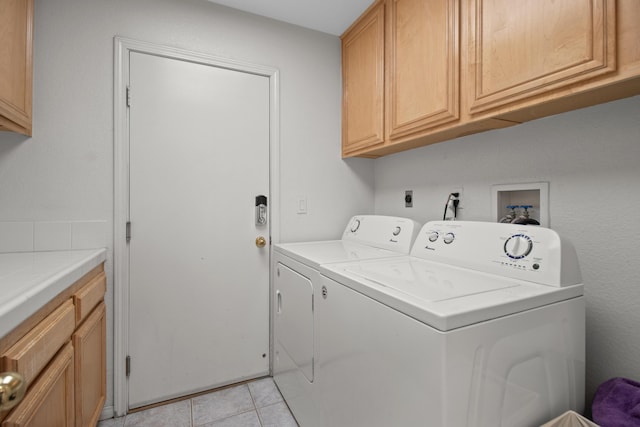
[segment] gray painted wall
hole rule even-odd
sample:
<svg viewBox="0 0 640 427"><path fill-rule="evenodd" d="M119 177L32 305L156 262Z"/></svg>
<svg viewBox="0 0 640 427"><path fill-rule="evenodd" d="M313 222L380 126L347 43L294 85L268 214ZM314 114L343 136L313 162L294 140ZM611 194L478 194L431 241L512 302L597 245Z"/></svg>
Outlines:
<svg viewBox="0 0 640 427"><path fill-rule="evenodd" d="M341 99L340 42L337 37L240 12L201 0L88 0L35 0L34 122L32 139L0 131L0 221L72 221L95 220L107 221L108 264L108 398L106 406L112 405L113 283L112 247L113 197L113 36L120 36L274 67L280 69L280 180L280 232L282 241L338 238L348 218L355 213L373 211L373 162L367 159L340 160L340 105ZM298 196L307 196L309 213L305 215L296 214Z"/></svg>
<svg viewBox="0 0 640 427"><path fill-rule="evenodd" d="M550 227L574 243L580 260L587 305L587 406L591 404L592 395L599 384L612 377L619 376L640 380L640 333L640 265L637 248L640 236L640 96L542 119L513 127L470 136L405 152L375 160L375 213L406 216L422 222L441 218L448 193L461 186L463 190L459 220L491 221L491 185L549 181ZM408 189L414 190L414 208L404 208L403 192Z"/></svg>

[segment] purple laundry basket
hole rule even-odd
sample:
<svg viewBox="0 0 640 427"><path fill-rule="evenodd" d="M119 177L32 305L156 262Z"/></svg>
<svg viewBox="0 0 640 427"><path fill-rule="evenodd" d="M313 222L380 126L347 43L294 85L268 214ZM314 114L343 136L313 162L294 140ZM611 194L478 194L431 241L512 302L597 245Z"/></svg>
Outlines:
<svg viewBox="0 0 640 427"><path fill-rule="evenodd" d="M640 383L624 378L612 378L599 386L595 394L592 406L592 419L602 427L640 427Z"/></svg>

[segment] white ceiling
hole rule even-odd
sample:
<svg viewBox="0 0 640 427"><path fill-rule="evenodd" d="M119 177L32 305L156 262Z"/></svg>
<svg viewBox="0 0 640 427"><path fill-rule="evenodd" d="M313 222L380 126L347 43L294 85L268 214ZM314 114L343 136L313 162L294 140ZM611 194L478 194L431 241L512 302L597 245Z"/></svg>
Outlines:
<svg viewBox="0 0 640 427"><path fill-rule="evenodd" d="M209 0L211 2L297 25L335 35L341 35L360 14L371 4L374 0Z"/></svg>

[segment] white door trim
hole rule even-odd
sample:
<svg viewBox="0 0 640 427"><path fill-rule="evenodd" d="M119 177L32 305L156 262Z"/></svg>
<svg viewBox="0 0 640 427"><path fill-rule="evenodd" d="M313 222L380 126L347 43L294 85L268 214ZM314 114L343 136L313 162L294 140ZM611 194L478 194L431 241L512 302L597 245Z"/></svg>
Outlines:
<svg viewBox="0 0 640 427"><path fill-rule="evenodd" d="M129 53L133 51L197 63L269 77L270 105L269 168L270 188L269 213L272 242L278 242L280 226L279 195L279 71L275 68L154 44L115 36L114 41L114 300L114 346L113 351L114 363L113 372L114 412L116 416L126 415L128 408L128 393L125 360L128 353L129 311L129 250L125 238L127 222L129 218L129 116L126 104L126 91L129 78Z"/></svg>

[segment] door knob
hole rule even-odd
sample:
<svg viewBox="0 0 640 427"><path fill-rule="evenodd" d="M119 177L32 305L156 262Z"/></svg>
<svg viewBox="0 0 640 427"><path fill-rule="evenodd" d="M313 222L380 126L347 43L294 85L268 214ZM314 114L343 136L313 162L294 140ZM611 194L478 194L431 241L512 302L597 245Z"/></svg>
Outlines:
<svg viewBox="0 0 640 427"><path fill-rule="evenodd" d="M263 248L266 244L266 239L262 236L258 236L255 241L256 246L259 248Z"/></svg>
<svg viewBox="0 0 640 427"><path fill-rule="evenodd" d="M26 386L24 379L21 375L15 372L4 372L0 374L0 412L3 412L13 407L19 403L25 394Z"/></svg>

